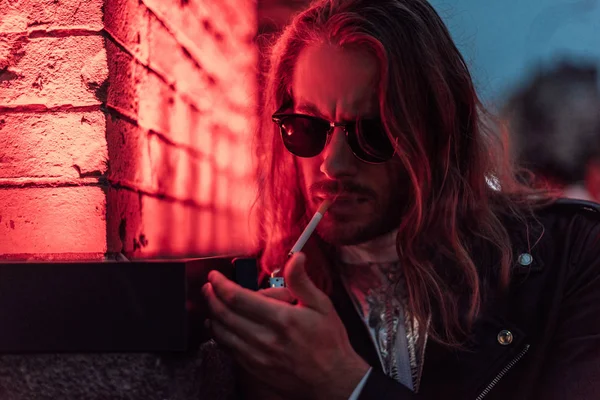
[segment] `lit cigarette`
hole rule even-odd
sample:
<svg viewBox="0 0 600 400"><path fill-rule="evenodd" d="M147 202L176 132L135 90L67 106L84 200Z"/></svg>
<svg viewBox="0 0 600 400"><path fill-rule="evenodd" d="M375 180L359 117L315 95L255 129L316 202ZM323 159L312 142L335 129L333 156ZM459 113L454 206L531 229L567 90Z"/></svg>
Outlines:
<svg viewBox="0 0 600 400"><path fill-rule="evenodd" d="M314 231L321 220L323 216L331 204L331 201L325 199L321 204L316 212L313 216L308 224L294 245L289 253L289 257L290 256L302 250L302 249Z"/></svg>
<svg viewBox="0 0 600 400"><path fill-rule="evenodd" d="M295 253L300 252L316 228L325 213L331 204L331 200L324 200L321 204L292 248L288 255L291 256ZM281 269L277 269L272 272L270 279L270 287L285 287L285 283L283 277L276 277L280 270Z"/></svg>

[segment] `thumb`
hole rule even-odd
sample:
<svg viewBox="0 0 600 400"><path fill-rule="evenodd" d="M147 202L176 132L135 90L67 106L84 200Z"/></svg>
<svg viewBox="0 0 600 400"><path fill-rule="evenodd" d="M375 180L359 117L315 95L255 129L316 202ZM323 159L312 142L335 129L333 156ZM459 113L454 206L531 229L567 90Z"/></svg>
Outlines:
<svg viewBox="0 0 600 400"><path fill-rule="evenodd" d="M300 252L294 254L288 261L284 270L284 276L286 284L292 295L303 305L318 311L327 311L327 307L330 302L326 294L316 287L308 275L305 266L306 256Z"/></svg>

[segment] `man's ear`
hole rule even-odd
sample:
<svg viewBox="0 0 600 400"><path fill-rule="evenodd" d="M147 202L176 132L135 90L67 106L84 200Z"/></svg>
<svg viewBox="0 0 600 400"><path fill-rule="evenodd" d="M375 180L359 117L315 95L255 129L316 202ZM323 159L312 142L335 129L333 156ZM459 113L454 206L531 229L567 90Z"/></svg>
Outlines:
<svg viewBox="0 0 600 400"><path fill-rule="evenodd" d="M586 188L595 201L600 203L600 157L591 160L588 164L586 169L586 173L585 184Z"/></svg>

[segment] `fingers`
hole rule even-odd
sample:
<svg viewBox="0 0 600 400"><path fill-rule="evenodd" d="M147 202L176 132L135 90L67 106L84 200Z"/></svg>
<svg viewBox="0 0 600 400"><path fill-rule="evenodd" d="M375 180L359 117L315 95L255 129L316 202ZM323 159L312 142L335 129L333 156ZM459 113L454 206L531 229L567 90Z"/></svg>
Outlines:
<svg viewBox="0 0 600 400"><path fill-rule="evenodd" d="M297 299L295 298L287 288L269 288L265 289L262 289L257 292L265 296L277 300L291 304L295 303Z"/></svg>
<svg viewBox="0 0 600 400"><path fill-rule="evenodd" d="M306 272L305 265L306 256L302 253L295 253L287 263L284 272L286 282L291 294L297 298L299 302L305 306L324 313L328 313L332 305L326 294L316 287Z"/></svg>
<svg viewBox="0 0 600 400"><path fill-rule="evenodd" d="M221 344L232 350L235 358L244 365L245 369L248 366L266 364L269 357L265 356L261 347L257 347L246 341L239 335L217 320L212 319L209 324L212 334L216 341Z"/></svg>
<svg viewBox="0 0 600 400"><path fill-rule="evenodd" d="M211 284L207 284L203 289L208 305L212 317L211 324L217 323L219 327L227 330L222 331L233 336L232 338L226 337L214 336L220 343L241 339L246 346L261 347L271 346L275 341L276 332L268 326L259 324L250 319L236 313L230 309L215 294Z"/></svg>
<svg viewBox="0 0 600 400"><path fill-rule="evenodd" d="M241 315L254 321L260 324L278 325L282 319L285 312L293 307L280 301L250 290L241 287L228 279L217 271L211 271L208 278L215 295L230 309Z"/></svg>

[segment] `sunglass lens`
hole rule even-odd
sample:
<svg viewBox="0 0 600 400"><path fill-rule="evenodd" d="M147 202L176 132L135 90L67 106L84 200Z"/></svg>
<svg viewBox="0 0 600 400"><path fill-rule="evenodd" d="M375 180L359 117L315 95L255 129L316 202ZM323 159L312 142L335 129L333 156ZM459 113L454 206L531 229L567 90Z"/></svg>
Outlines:
<svg viewBox="0 0 600 400"><path fill-rule="evenodd" d="M392 158L394 151L393 145L390 141L380 120L359 120L354 127L353 131L350 131L348 136L349 144L356 156L363 161L371 163L379 163L387 161Z"/></svg>
<svg viewBox="0 0 600 400"><path fill-rule="evenodd" d="M321 121L317 119L298 116L288 116L283 119L280 124L282 137L285 146L289 152L299 157L313 157L317 155L324 149L327 139L327 133L329 129L329 124L325 121Z"/></svg>

